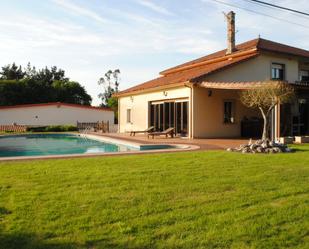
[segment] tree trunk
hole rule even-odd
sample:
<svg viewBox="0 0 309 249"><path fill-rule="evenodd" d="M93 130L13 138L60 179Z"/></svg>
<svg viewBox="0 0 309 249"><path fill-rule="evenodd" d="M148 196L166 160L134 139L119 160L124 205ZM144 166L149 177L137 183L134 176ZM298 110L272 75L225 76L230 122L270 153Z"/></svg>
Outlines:
<svg viewBox="0 0 309 249"><path fill-rule="evenodd" d="M264 123L263 121L263 127L262 140L266 140L268 138L267 129L267 122L268 124L267 116L262 108L259 108L261 112L263 119Z"/></svg>

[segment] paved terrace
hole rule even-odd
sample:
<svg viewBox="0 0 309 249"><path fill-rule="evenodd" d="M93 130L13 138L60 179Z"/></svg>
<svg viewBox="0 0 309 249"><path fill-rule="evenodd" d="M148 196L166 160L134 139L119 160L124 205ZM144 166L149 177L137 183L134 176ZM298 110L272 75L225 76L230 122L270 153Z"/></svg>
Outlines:
<svg viewBox="0 0 309 249"><path fill-rule="evenodd" d="M147 135L141 134L136 134L136 136L132 136L128 133L104 133L104 134L96 132L91 134L93 134L108 137L119 139L127 140L128 141L135 142L143 144L188 144L201 146L200 147L201 150L224 150L230 147L236 147L240 145L248 142L248 139L239 138L235 139L192 139L176 137L174 138L165 138L165 136L158 136L153 139L151 138L147 139Z"/></svg>

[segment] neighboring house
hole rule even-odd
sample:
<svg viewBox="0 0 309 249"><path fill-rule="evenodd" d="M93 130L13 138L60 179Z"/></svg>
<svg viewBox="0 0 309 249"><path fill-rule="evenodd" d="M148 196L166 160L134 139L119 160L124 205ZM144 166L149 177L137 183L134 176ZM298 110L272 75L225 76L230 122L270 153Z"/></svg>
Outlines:
<svg viewBox="0 0 309 249"><path fill-rule="evenodd" d="M29 125L33 126L48 125L75 125L79 122L93 122L102 121L107 122L108 120L110 124L114 124L114 112L110 108L87 106L86 105L70 104L57 102L55 103L50 103L30 104L10 106L0 106L0 125L10 125L14 123L21 125Z"/></svg>
<svg viewBox="0 0 309 249"><path fill-rule="evenodd" d="M176 133L186 135L191 138L240 137L242 133L242 126L247 127L243 132L253 136L258 128L253 123L261 117L259 112L246 107L239 101L239 95L242 90L253 87L256 83L271 79L288 81L297 88L298 99L292 104L286 105L282 108L277 107L273 115L272 130L273 136L277 137L285 135L309 134L309 51L259 38L235 46L234 12L229 12L228 17L228 48L201 58L168 69L161 72L161 76L157 78L122 91L117 94L119 101L119 131L124 132L132 130L142 130L153 125L158 130L163 130L169 127L175 127ZM254 125L245 125L250 122Z"/></svg>

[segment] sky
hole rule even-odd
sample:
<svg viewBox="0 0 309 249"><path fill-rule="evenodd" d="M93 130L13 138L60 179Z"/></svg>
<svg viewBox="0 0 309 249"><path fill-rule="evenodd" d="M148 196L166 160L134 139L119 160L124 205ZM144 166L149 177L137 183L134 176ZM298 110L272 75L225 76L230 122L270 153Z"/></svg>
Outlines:
<svg viewBox="0 0 309 249"><path fill-rule="evenodd" d="M98 105L100 101L97 96L103 89L96 82L110 69L120 69L121 73L120 89L124 89L151 79L157 77L160 71L179 64L211 53L226 47L226 24L223 12L227 13L232 9L236 14L236 42L239 43L260 37L309 50L309 17L302 16L254 4L248 0L72 0L0 0L1 17L0 22L0 67L14 62L24 67L29 62L38 68L55 65L65 70L68 77L84 86L93 99L92 105ZM264 0L280 5L300 10L304 12L309 12L308 0L278 0L274 1ZM275 19L244 10L248 9L278 18ZM223 2L234 6L225 6ZM289 23L284 20L295 23Z"/></svg>

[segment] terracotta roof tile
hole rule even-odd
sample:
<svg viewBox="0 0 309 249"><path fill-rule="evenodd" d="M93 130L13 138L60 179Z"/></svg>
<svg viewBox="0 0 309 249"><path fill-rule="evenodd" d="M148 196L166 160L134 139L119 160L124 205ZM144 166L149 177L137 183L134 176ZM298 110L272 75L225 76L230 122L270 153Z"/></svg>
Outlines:
<svg viewBox="0 0 309 249"><path fill-rule="evenodd" d="M129 93L133 93L138 91L142 91L148 89L152 89L158 87L173 85L177 83L184 83L189 81L193 81L198 78L217 71L227 67L247 60L255 57L259 54L257 52L253 52L233 59L227 59L216 62L185 70L163 76L157 78L135 86L127 89L118 93L118 96Z"/></svg>
<svg viewBox="0 0 309 249"><path fill-rule="evenodd" d="M226 55L226 49L214 53L189 62L165 70L160 73L162 76L127 89L118 93L117 97L122 95L159 87L169 86L178 83L184 83L190 81L192 82L198 78L214 72L247 60L253 58L259 54L260 52L267 51L286 54L299 56L309 58L309 51L307 50L297 48L286 45L263 39L260 38L251 40L236 46L237 51L230 55Z"/></svg>
<svg viewBox="0 0 309 249"><path fill-rule="evenodd" d="M198 86L206 88L215 89L226 89L233 90L233 89L237 90L242 89L242 90L255 88L262 85L263 83L264 82L256 81L238 82L211 82L205 81L198 85Z"/></svg>
<svg viewBox="0 0 309 249"><path fill-rule="evenodd" d="M163 75L168 74L168 72L173 70L176 69L181 68L185 66L192 65L205 61L218 58L224 57L226 54L226 49L219 51L205 56L179 65L165 70L159 73ZM236 46L237 52L241 52L256 48L257 47L258 41L260 39L255 39L244 43L240 44Z"/></svg>
<svg viewBox="0 0 309 249"><path fill-rule="evenodd" d="M258 43L257 48L260 50L264 50L279 53L294 55L298 56L305 57L309 58L309 50L302 49L294 47L279 43L264 39L258 39Z"/></svg>

